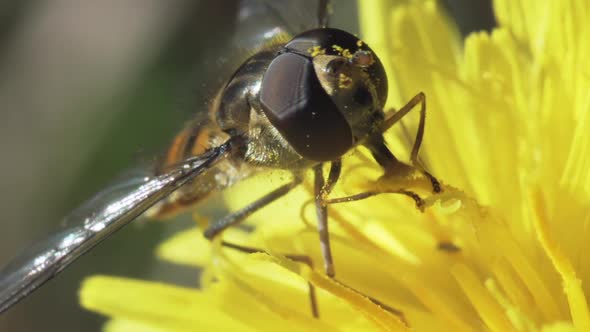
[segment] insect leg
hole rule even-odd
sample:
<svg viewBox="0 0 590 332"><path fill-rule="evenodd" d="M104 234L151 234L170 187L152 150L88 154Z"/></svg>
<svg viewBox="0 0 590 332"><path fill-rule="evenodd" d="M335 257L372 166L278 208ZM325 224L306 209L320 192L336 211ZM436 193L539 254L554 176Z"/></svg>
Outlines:
<svg viewBox="0 0 590 332"><path fill-rule="evenodd" d="M341 160L337 160L332 163L327 183L324 181L322 164L314 165L314 197L318 222L318 229L322 254L324 261L324 267L326 275L330 277L334 277L335 273L333 260L330 243L328 227L328 215L327 206L325 203L325 198L333 188L340 175L341 167Z"/></svg>
<svg viewBox="0 0 590 332"><path fill-rule="evenodd" d="M332 162L331 161L331 165L328 177L326 182L322 191L324 195L328 195L333 189L340 176L342 168L342 164L341 159L338 159Z"/></svg>
<svg viewBox="0 0 590 332"><path fill-rule="evenodd" d="M312 314L314 318L319 318L319 311L317 302L317 298L315 286L308 281L308 285L310 305ZM254 253L265 252L265 250L258 248L240 245L232 243L226 241L222 241L222 246L236 250L247 254ZM285 257L294 261L306 264L313 270L313 260L308 256L304 255L300 255L286 254Z"/></svg>
<svg viewBox="0 0 590 332"><path fill-rule="evenodd" d="M408 326L409 326L402 311L391 307L368 295L364 294L353 288L333 278L335 282L344 287L362 295L370 300L370 301L397 316ZM262 253L266 252L264 249L236 244L225 241L222 241L222 246L241 252L248 254L255 253ZM317 299L316 288L312 283L308 281L309 297L312 314L314 318L319 318L319 308ZM294 261L305 264L312 269L314 268L313 260L310 256L297 254L284 254L283 256Z"/></svg>
<svg viewBox="0 0 590 332"><path fill-rule="evenodd" d="M411 191L405 190L377 190L373 191L368 191L360 193L353 195L342 197L329 199L325 200L325 204L334 204L343 203L361 200L369 198L377 195L384 194L399 194L407 196L414 200L418 209L422 211L424 210L424 200L417 194Z"/></svg>
<svg viewBox="0 0 590 332"><path fill-rule="evenodd" d="M381 129L383 133L392 126L399 121L413 109L416 105L420 104L420 118L415 141L412 150L410 160L415 165L417 161L417 156L423 139L426 115L426 97L424 93L420 92L415 96L405 105L399 110L385 120Z"/></svg>
<svg viewBox="0 0 590 332"><path fill-rule="evenodd" d="M380 135L371 138L366 144L376 161L383 167L386 172L395 172L398 170L402 170L405 168L412 167L417 169L425 175L431 182L433 188L433 192L437 193L441 191L441 187L439 182L436 178L426 171L416 167L407 165L399 161L387 147L382 136ZM408 190L383 190L379 191L369 191L346 197L328 200L329 204L360 200L384 193L402 194L408 196L414 200L418 208L422 211L424 206L424 200L417 194Z"/></svg>
<svg viewBox="0 0 590 332"><path fill-rule="evenodd" d="M417 166L422 173L431 181L434 193L438 193L442 190L439 181L431 174L427 171L419 167L418 153L423 140L426 116L426 97L424 93L420 92L415 96L404 106L397 112L392 115L389 119L385 120L387 129L398 121L417 105L420 104L420 118L416 135L416 137L411 153L410 158L412 165Z"/></svg>
<svg viewBox="0 0 590 332"><path fill-rule="evenodd" d="M416 105L420 104L420 118L416 135L416 138L410 155L410 159L413 166L426 176L431 182L433 188L433 192L437 193L441 192L441 186L439 181L431 174L420 166L418 158L418 153L423 140L426 115L426 97L424 93L420 92L415 96L405 105L399 110L385 120L381 129L384 131L388 129L399 121L413 109ZM380 137L372 140L369 147L378 162L387 169L384 163L380 161L379 157L387 163L393 165L400 163L393 155L385 145L382 137Z"/></svg>
<svg viewBox="0 0 590 332"><path fill-rule="evenodd" d="M294 188L302 182L301 178L297 175L293 181L281 186L243 208L242 209L228 215L210 226L204 231L204 235L207 239L211 239L215 237L228 227L239 224L253 213L269 204L290 192Z"/></svg>

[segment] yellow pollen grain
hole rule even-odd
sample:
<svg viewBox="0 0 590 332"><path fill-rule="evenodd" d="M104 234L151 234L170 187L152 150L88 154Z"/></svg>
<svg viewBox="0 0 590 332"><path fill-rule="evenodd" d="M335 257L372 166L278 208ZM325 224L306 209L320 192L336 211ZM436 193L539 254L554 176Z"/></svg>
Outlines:
<svg viewBox="0 0 590 332"><path fill-rule="evenodd" d="M308 49L307 52L313 57L320 55L324 55L326 50L325 49L320 47L321 46L315 46Z"/></svg>
<svg viewBox="0 0 590 332"><path fill-rule="evenodd" d="M343 50L344 50L343 47L342 47L338 45L334 44L333 46L332 44L332 49L340 55L341 55Z"/></svg>
<svg viewBox="0 0 590 332"><path fill-rule="evenodd" d="M338 54L338 55L348 58L346 59L351 59L353 56L349 49L346 49L341 46L335 44L333 45L332 46L332 50Z"/></svg>
<svg viewBox="0 0 590 332"><path fill-rule="evenodd" d="M338 87L342 89L347 89L351 87L352 81L351 77L344 74L345 73L340 73L339 76L339 82Z"/></svg>
<svg viewBox="0 0 590 332"><path fill-rule="evenodd" d="M545 200L539 189L533 192L529 192L529 199L531 200L533 209L535 216L534 220L538 238L546 253L563 280L563 289L566 295L569 305L573 323L577 331L590 331L590 316L586 299L581 284L581 280L577 277L576 272L571 263L567 257L560 248L559 245L551 235L548 224L549 217L546 208Z"/></svg>
<svg viewBox="0 0 590 332"><path fill-rule="evenodd" d="M350 59L354 56L353 55L350 51L349 49L344 49L342 52L342 56L346 57L346 58Z"/></svg>

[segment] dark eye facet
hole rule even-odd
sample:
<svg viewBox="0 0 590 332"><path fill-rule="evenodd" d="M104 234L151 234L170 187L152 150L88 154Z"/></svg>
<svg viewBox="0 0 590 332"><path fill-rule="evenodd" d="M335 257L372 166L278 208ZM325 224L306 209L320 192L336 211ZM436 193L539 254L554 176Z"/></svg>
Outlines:
<svg viewBox="0 0 590 332"><path fill-rule="evenodd" d="M272 124L299 154L306 159L320 162L334 160L341 156L352 147L353 143L351 127L344 116L321 85L315 72L311 59L295 53L286 52L276 57L270 64L263 77L260 89L260 102L264 113Z"/></svg>
<svg viewBox="0 0 590 332"><path fill-rule="evenodd" d="M370 92L364 87L359 87L355 92L353 98L356 103L362 105L368 105L372 103L372 96Z"/></svg>

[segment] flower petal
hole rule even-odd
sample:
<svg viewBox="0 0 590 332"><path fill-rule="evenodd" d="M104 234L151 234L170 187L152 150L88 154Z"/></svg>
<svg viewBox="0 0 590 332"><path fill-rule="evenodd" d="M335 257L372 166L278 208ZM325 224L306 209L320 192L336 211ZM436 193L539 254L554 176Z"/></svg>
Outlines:
<svg viewBox="0 0 590 332"><path fill-rule="evenodd" d="M194 331L196 326L205 329L240 330L244 331L251 330L246 326L220 310L217 306L211 305L213 297L209 297L201 291L159 283L128 279L102 276L95 276L85 280L80 291L80 302L83 307L114 318L145 323L161 328L176 331Z"/></svg>

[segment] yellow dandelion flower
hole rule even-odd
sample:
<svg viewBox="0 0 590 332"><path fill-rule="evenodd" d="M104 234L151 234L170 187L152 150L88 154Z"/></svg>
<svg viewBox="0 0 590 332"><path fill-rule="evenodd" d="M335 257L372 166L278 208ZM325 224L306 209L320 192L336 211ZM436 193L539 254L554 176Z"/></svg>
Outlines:
<svg viewBox="0 0 590 332"><path fill-rule="evenodd" d="M385 194L354 202L330 205L330 228L337 279L324 276L312 209L309 182L252 216L253 232L233 228L224 234L224 241L265 251L248 254L206 241L197 229L184 232L162 244L157 255L172 262L204 268L199 288L191 289L145 281L99 276L88 279L81 289L82 306L110 317L106 331L193 331L197 329L272 331L279 329L337 331L377 330L390 331L590 331L590 314L586 297L590 292L590 260L584 254L590 243L590 178L590 43L590 5L584 1L497 0L494 5L500 26L491 33L473 33L463 43L456 30L433 1L415 1L397 5L375 0L359 2L364 39L380 56L390 76L389 106L400 107L421 90L426 93L428 105L427 131L420 155L422 163L445 184L442 193L426 198L427 206L422 214L408 198ZM410 174L382 177L379 168L361 148L345 157L342 180L333 192L334 198L377 188L410 188L425 194L430 182ZM228 190L226 196L229 206L242 207L245 197L257 197L290 176L277 172L249 179ZM387 133L388 142L396 155L407 156L415 123L405 121ZM311 316L311 289L314 293L319 317Z"/></svg>

